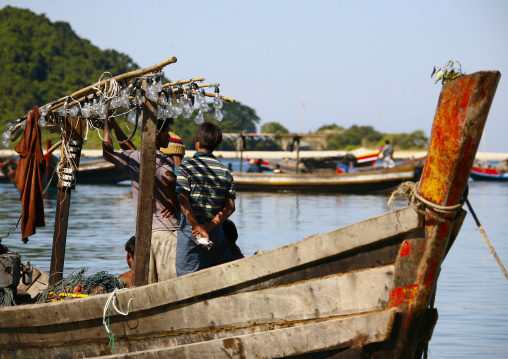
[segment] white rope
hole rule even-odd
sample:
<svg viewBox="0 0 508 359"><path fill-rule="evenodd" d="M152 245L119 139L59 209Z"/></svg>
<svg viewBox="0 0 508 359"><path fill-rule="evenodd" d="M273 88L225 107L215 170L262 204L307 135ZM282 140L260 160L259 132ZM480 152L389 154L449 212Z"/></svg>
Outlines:
<svg viewBox="0 0 508 359"><path fill-rule="evenodd" d="M121 311L117 308L115 303L116 297L116 293L121 290L123 290L126 288L118 290L119 289L115 288L108 298L105 304L103 312L103 325L107 334L110 334L110 330L106 322L106 313L112 303L112 305L116 312L121 315L126 316L129 314L129 309L132 298L129 299L127 307L127 311L125 313Z"/></svg>
<svg viewBox="0 0 508 359"><path fill-rule="evenodd" d="M121 90L121 87L116 80L115 80L110 72L104 72L100 77L98 82L92 85L92 88L102 95L104 98L109 100L119 95ZM100 82L108 80L106 79L103 80L103 77L109 75L109 88L107 91L103 91L100 87ZM105 90L106 86L104 86Z"/></svg>

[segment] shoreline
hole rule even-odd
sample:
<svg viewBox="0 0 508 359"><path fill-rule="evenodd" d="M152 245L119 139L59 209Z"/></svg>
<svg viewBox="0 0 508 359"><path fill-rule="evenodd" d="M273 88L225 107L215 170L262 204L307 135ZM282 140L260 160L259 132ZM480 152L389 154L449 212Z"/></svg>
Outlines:
<svg viewBox="0 0 508 359"><path fill-rule="evenodd" d="M312 157L316 158L323 157L331 157L343 155L350 153L358 157L366 154L378 152L377 150L361 148L351 151L299 151L300 158L307 158ZM269 159L296 158L297 155L295 151L291 152L287 151L243 151L242 158ZM419 151L412 151L396 150L394 154L394 159L411 159L423 157L427 154L427 150ZM478 152L475 158L490 161L500 161L508 158L508 153L484 152ZM214 151L214 155L219 158L240 159L240 151ZM102 149L93 150L83 149L81 155L84 158L102 158ZM19 155L14 150L4 149L0 151L0 157L5 158ZM185 158L191 158L196 151L186 150ZM56 149L53 153L60 156L60 151Z"/></svg>

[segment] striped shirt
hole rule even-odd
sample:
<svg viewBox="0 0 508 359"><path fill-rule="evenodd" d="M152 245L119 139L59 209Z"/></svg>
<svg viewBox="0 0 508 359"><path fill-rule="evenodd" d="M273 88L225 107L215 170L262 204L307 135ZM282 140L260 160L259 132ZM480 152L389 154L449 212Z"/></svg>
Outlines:
<svg viewBox="0 0 508 359"><path fill-rule="evenodd" d="M182 163L178 171L176 192L179 194L187 194L194 212L197 217L212 218L223 208L226 198L236 198L233 177L230 171L218 160L211 153L205 152L196 152L193 158Z"/></svg>

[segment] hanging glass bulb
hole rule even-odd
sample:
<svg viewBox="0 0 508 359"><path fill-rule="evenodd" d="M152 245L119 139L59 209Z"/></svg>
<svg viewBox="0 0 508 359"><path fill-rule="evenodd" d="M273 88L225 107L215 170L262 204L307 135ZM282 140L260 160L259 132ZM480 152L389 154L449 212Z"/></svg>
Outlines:
<svg viewBox="0 0 508 359"><path fill-rule="evenodd" d="M206 102L205 91L201 89L201 90L196 91L196 101L201 104L207 103Z"/></svg>
<svg viewBox="0 0 508 359"><path fill-rule="evenodd" d="M98 102L97 98L94 98L91 107L91 113L95 115L97 115L100 109L100 104Z"/></svg>
<svg viewBox="0 0 508 359"><path fill-rule="evenodd" d="M166 106L166 107L164 111L164 114L165 118L172 118L174 114L173 107L170 105Z"/></svg>
<svg viewBox="0 0 508 359"><path fill-rule="evenodd" d="M4 139L2 142L2 146L6 148L9 147L9 141L8 139Z"/></svg>
<svg viewBox="0 0 508 359"><path fill-rule="evenodd" d="M110 109L114 109L118 107L118 99L119 101L118 97L115 97L111 99L110 104Z"/></svg>
<svg viewBox="0 0 508 359"><path fill-rule="evenodd" d="M201 109L199 110L205 113L209 111L209 105L205 102L206 103L201 103L199 107Z"/></svg>
<svg viewBox="0 0 508 359"><path fill-rule="evenodd" d="M158 99L158 93L156 85L152 83L153 84L148 85L146 91L146 95L145 93L146 98L147 98L152 101L157 101Z"/></svg>
<svg viewBox="0 0 508 359"><path fill-rule="evenodd" d="M160 106L158 106L157 114L157 118L159 119L163 119L164 117L164 108Z"/></svg>
<svg viewBox="0 0 508 359"><path fill-rule="evenodd" d="M191 117L194 110L192 109L194 108L191 108L187 107L184 111L183 109L182 116L185 118L189 118Z"/></svg>
<svg viewBox="0 0 508 359"><path fill-rule="evenodd" d="M91 107L89 103L87 101L83 107L82 106L81 112L84 118L89 118L91 115Z"/></svg>
<svg viewBox="0 0 508 359"><path fill-rule="evenodd" d="M162 82L163 81L159 80L157 81L156 82L155 87L157 92L158 92L162 91L163 87Z"/></svg>
<svg viewBox="0 0 508 359"><path fill-rule="evenodd" d="M204 121L204 117L202 111L200 110L196 116L194 120L197 125L199 125L203 123Z"/></svg>
<svg viewBox="0 0 508 359"><path fill-rule="evenodd" d="M142 104L142 100L141 91L142 90L138 89L137 88L135 98L134 100L134 104L137 106L141 106Z"/></svg>
<svg viewBox="0 0 508 359"><path fill-rule="evenodd" d="M129 96L132 89L128 86L123 88L122 88L120 92L120 97L125 96L125 95Z"/></svg>
<svg viewBox="0 0 508 359"><path fill-rule="evenodd" d="M7 125L8 130L12 131L12 129L16 126L17 122L15 121L9 121L8 120Z"/></svg>
<svg viewBox="0 0 508 359"><path fill-rule="evenodd" d="M65 102L60 108L58 111L59 115L63 117L65 117L67 114L67 102Z"/></svg>
<svg viewBox="0 0 508 359"><path fill-rule="evenodd" d="M181 97L178 99L179 103L179 107L183 110L184 110L189 107L188 104L186 95L182 96L184 97Z"/></svg>
<svg viewBox="0 0 508 359"><path fill-rule="evenodd" d="M40 127L45 127L46 125L46 121L44 116L41 116L38 121L39 128Z"/></svg>
<svg viewBox="0 0 508 359"><path fill-rule="evenodd" d="M39 114L43 117L47 116L48 112L49 112L49 108L48 106L44 106L39 109Z"/></svg>
<svg viewBox="0 0 508 359"><path fill-rule="evenodd" d="M11 135L11 131L7 130L2 134L3 139L7 139L7 140L9 139Z"/></svg>
<svg viewBox="0 0 508 359"><path fill-rule="evenodd" d="M117 107L129 108L129 92L127 89L123 89L125 90L122 90L121 94Z"/></svg>
<svg viewBox="0 0 508 359"><path fill-rule="evenodd" d="M137 110L135 109L133 110L131 110L127 116L127 120L132 124L135 125L136 123L136 114Z"/></svg>
<svg viewBox="0 0 508 359"><path fill-rule="evenodd" d="M79 110L78 106L74 106L68 110L69 115L72 117L76 117L78 114Z"/></svg>
<svg viewBox="0 0 508 359"><path fill-rule="evenodd" d="M103 106L102 104L99 110L99 114L98 112L100 118L102 119L106 119L107 117L108 112L107 107L104 103Z"/></svg>
<svg viewBox="0 0 508 359"><path fill-rule="evenodd" d="M219 122L222 121L223 117L223 116L220 110L218 109L215 110L214 119Z"/></svg>
<svg viewBox="0 0 508 359"><path fill-rule="evenodd" d="M216 97L214 99L214 107L216 110L220 110L223 106L223 102L218 93L216 93Z"/></svg>
<svg viewBox="0 0 508 359"><path fill-rule="evenodd" d="M174 116L175 118L182 114L183 110L182 109L179 105L175 105L173 108L173 111L175 116Z"/></svg>
<svg viewBox="0 0 508 359"><path fill-rule="evenodd" d="M158 101L159 105L164 106L166 106L168 104L168 100L165 94L163 93L161 93L158 99Z"/></svg>

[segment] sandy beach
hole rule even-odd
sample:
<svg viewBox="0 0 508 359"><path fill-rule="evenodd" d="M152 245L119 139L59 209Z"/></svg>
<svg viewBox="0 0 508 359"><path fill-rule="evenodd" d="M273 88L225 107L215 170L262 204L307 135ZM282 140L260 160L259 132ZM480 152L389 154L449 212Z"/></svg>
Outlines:
<svg viewBox="0 0 508 359"><path fill-rule="evenodd" d="M296 152L280 151L243 151L243 158L281 159L285 157L290 158L296 158ZM300 157L327 157L343 155L349 151L300 151ZM422 157L426 155L428 151L408 151L396 150L393 156L397 159L409 159ZM500 161L508 158L508 153L478 152L476 158L488 161ZM240 158L240 152L234 151L215 151L214 154L220 158ZM82 157L89 158L97 158L102 157L102 150L88 149L82 150ZM376 149L370 149L360 148L349 152L358 157L364 155L371 153L375 153ZM13 150L5 150L0 150L0 158L10 157L19 155ZM192 157L194 151L187 150L184 157ZM60 150L54 150L55 156L60 154Z"/></svg>

